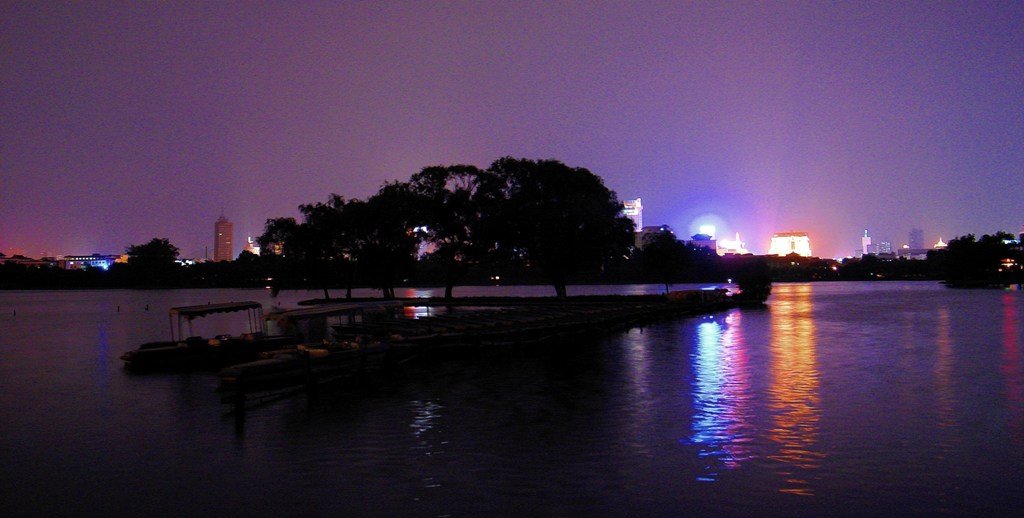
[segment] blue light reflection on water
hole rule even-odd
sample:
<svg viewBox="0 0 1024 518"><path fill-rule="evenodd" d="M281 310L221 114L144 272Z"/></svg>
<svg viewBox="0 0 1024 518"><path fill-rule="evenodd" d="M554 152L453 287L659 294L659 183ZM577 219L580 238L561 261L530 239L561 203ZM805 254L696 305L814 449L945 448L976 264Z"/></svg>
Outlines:
<svg viewBox="0 0 1024 518"><path fill-rule="evenodd" d="M747 445L751 435L751 424L749 420L750 378L740 325L741 313L734 310L721 319L710 319L699 323L697 329L693 368L695 375L693 386L693 399L694 413L690 443L698 446L698 454L703 460L703 472L697 475L698 481L713 482L718 478L720 468L735 469L752 456Z"/></svg>
<svg viewBox="0 0 1024 518"><path fill-rule="evenodd" d="M745 463L759 458L777 474L776 486L779 492L812 497L814 484L810 480L826 455L817 447L821 409L812 285L783 285L776 289L768 319L769 340L767 344L747 344L744 334L743 311L731 311L723 316L709 317L697 324L692 358L693 382L692 393L693 415L691 436L679 442L697 446L702 470L696 477L701 482L719 481L723 470L739 470ZM750 355L758 353L768 369L761 373L763 388L755 391L754 386L757 381L750 365Z"/></svg>

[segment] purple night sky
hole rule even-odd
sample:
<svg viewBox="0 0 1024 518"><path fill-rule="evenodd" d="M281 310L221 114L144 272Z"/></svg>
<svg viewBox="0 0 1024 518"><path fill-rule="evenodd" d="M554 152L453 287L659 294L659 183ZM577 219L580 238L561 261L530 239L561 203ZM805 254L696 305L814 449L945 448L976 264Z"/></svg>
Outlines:
<svg viewBox="0 0 1024 518"><path fill-rule="evenodd" d="M852 254L864 229L899 246L913 226L923 228L928 243L962 234L1020 230L1024 213L1024 2L758 2L691 4L672 2L413 2L392 3L192 2L4 2L0 7L0 252L18 248L29 256L120 252L129 244L166 236L190 258L212 249L213 223L222 212L235 223L236 243L259 233L266 218L297 215L297 204L324 200L331 192L362 199L388 180L405 179L426 165L464 163L486 166L500 156L555 158L599 173L620 198L643 197L645 224L670 224L684 235L705 219L718 222L719 235L739 231L752 251L764 253L772 231L808 230L816 256Z"/></svg>

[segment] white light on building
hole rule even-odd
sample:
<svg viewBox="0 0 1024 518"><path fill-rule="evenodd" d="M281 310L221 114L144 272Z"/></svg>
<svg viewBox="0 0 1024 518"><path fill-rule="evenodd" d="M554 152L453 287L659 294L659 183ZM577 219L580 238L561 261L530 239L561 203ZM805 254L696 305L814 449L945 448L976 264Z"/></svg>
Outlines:
<svg viewBox="0 0 1024 518"><path fill-rule="evenodd" d="M809 235L805 232L785 232L773 234L771 241L768 254L771 255L785 256L793 253L805 257L809 257L812 255L809 241Z"/></svg>
<svg viewBox="0 0 1024 518"><path fill-rule="evenodd" d="M623 201L623 205L622 214L632 220L634 225L634 232L640 232L643 228L643 208L641 198L635 198L637 199Z"/></svg>
<svg viewBox="0 0 1024 518"><path fill-rule="evenodd" d="M736 232L734 240L722 239L718 241L718 247L717 251L719 255L734 254L741 255L751 253L745 248L745 244L741 241L739 233Z"/></svg>
<svg viewBox="0 0 1024 518"><path fill-rule="evenodd" d="M251 236L247 236L247 241L244 250L258 256L260 253L261 249L256 239Z"/></svg>

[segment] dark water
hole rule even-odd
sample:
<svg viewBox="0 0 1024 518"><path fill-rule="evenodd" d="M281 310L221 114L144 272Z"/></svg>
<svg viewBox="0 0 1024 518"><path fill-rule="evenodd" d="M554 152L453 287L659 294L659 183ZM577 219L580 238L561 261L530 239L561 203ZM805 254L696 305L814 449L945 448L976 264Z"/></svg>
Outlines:
<svg viewBox="0 0 1024 518"><path fill-rule="evenodd" d="M735 310L710 316L665 322L593 342L501 351L471 359L411 367L362 387L327 394L311 402L301 395L252 411L240 428L219 401L212 374L132 376L122 371L118 355L139 343L168 336L167 307L185 304L250 299L273 303L264 291L0 292L0 505L7 515L151 514L156 515L638 515L811 513L866 514L1009 514L1020 509L1024 488L1024 291L953 291L928 283L776 284L768 310ZM239 330L228 318L204 322L206 334ZM656 291L657 287L580 288L576 291ZM287 293L278 303L287 305L316 293Z"/></svg>

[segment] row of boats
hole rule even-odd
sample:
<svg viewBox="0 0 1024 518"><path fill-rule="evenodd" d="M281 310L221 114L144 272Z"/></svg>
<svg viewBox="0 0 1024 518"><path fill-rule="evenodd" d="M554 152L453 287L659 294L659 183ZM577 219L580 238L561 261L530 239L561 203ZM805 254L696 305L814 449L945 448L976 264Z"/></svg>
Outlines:
<svg viewBox="0 0 1024 518"><path fill-rule="evenodd" d="M366 323L378 319L393 317L404 307L401 302L383 301L343 303L273 312L264 315L261 303L253 301L245 301L171 308L169 312L171 340L145 343L121 356L127 369L134 372L197 370L219 370L222 384L227 388L243 381L265 383L300 379L308 374L310 366L336 368L341 364L385 352L386 346L362 336L339 340L331 328L336 325ZM219 335L208 338L193 335L193 321L207 316L227 313L245 314L249 331L235 335Z"/></svg>
<svg viewBox="0 0 1024 518"><path fill-rule="evenodd" d="M222 388L239 394L264 388L308 383L361 372L386 362L399 363L421 356L443 356L445 351L549 341L561 337L607 331L665 316L712 310L736 304L725 290L696 290L660 296L579 297L569 301L549 298L524 299L488 298L462 301L457 306L445 301L443 308L435 308L433 315L408 315L403 301L367 301L327 304L264 314L261 304L250 301L171 308L169 315L171 340L144 344L122 356L128 369L139 372L202 369L219 371ZM245 313L249 331L236 335L219 335L209 339L195 336L192 325L196 319L221 313Z"/></svg>

